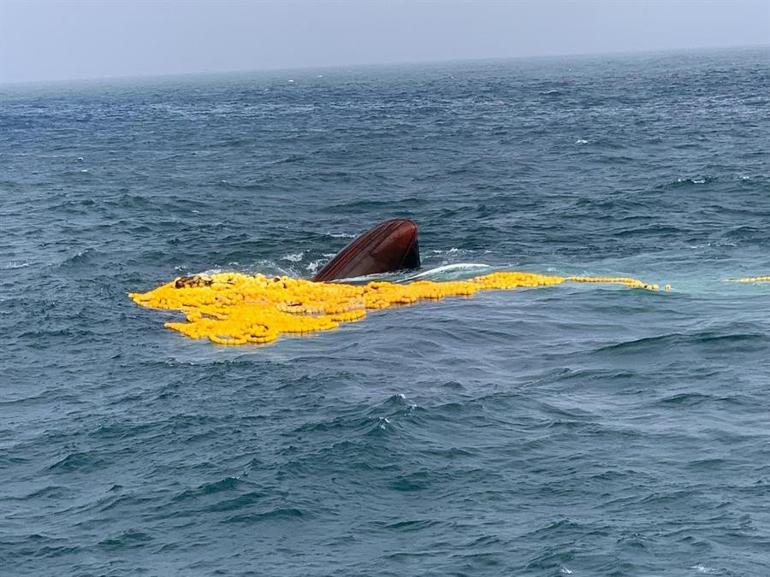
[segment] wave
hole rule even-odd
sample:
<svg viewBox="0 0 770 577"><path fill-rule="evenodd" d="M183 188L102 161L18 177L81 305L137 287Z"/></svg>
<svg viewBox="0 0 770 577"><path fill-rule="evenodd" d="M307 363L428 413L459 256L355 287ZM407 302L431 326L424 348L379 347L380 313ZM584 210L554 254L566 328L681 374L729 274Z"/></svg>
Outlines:
<svg viewBox="0 0 770 577"><path fill-rule="evenodd" d="M304 254L301 250L300 252L287 254L281 257L282 260L285 260L291 262L296 263L301 261L304 255Z"/></svg>
<svg viewBox="0 0 770 577"><path fill-rule="evenodd" d="M662 398L656 404L663 406L681 406L692 407L711 402L722 402L735 400L729 397L718 396L696 392L685 392L675 394Z"/></svg>
<svg viewBox="0 0 770 577"><path fill-rule="evenodd" d="M442 280L452 280L472 276L480 271L493 268L489 265L480 263L457 263L437 267L408 276L402 280L409 281L419 279Z"/></svg>
<svg viewBox="0 0 770 577"><path fill-rule="evenodd" d="M358 283L367 282L385 281L399 283L409 282L415 280L438 280L440 281L462 279L472 276L480 270L485 270L493 268L489 265L478 263L455 263L457 264L444 265L416 273L401 271L389 273L378 273L340 279L333 282L345 283L350 282Z"/></svg>
<svg viewBox="0 0 770 577"><path fill-rule="evenodd" d="M232 516L222 521L225 523L239 523L250 524L271 521L300 519L308 516L308 512L294 507L278 507L271 510L259 513L250 513Z"/></svg>
<svg viewBox="0 0 770 577"><path fill-rule="evenodd" d="M27 267L31 265L31 263L26 261L10 261L1 267L5 270L11 270L23 268Z"/></svg>
<svg viewBox="0 0 770 577"><path fill-rule="evenodd" d="M131 549L141 547L153 540L150 535L141 531L131 530L126 530L113 537L109 537L99 542L99 546L112 550Z"/></svg>
<svg viewBox="0 0 770 577"><path fill-rule="evenodd" d="M680 177L675 180L665 184L656 186L656 189L661 190L666 190L684 188L700 185L713 183L718 181L718 178L714 176L700 175L702 176L686 177Z"/></svg>
<svg viewBox="0 0 770 577"><path fill-rule="evenodd" d="M739 332L721 333L713 331L699 331L691 333L685 333L677 332L635 339L602 347L594 351L594 353L653 354L655 350L663 350L668 351L683 347L708 347L717 349L721 351L746 352L764 349L770 341L770 336L762 332Z"/></svg>
<svg viewBox="0 0 770 577"><path fill-rule="evenodd" d="M73 472L77 471L83 473L89 472L97 470L105 464L103 459L93 452L74 452L68 454L47 468L48 472Z"/></svg>
<svg viewBox="0 0 770 577"><path fill-rule="evenodd" d="M218 184L220 186L224 188L228 188L237 190L252 191L260 191L264 190L269 186L269 182L250 182L242 183L232 182L226 179L221 179Z"/></svg>

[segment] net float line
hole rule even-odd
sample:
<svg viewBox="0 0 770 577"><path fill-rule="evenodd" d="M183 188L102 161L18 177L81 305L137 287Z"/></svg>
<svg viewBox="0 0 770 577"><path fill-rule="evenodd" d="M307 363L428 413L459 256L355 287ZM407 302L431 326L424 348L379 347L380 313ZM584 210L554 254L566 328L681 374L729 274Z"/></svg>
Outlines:
<svg viewBox="0 0 770 577"><path fill-rule="evenodd" d="M566 277L525 272L495 272L466 280L452 281L417 281L406 284L386 282L370 282L364 285L318 282L297 278L227 273L181 277L145 293L129 293L129 297L138 305L150 309L177 310L185 316L185 322L168 322L163 325L193 339L207 339L213 343L225 345L264 344L275 340L283 334L307 334L335 329L342 324L364 319L368 311L413 304L419 301L436 301L451 297L469 297L481 291L502 290L560 285L565 282L619 284L630 288L658 291L658 285L627 277L592 277L574 276Z"/></svg>
<svg viewBox="0 0 770 577"><path fill-rule="evenodd" d="M770 274L765 276L747 277L742 278L734 279L734 282L746 283L761 282L770 282Z"/></svg>

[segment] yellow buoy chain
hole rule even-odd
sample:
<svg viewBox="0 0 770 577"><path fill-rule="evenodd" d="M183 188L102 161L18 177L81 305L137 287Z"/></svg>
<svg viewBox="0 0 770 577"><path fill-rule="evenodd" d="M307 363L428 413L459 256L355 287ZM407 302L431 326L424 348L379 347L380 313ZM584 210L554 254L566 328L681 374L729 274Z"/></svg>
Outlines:
<svg viewBox="0 0 770 577"><path fill-rule="evenodd" d="M745 283L762 282L770 282L770 275L765 276L746 277L733 280L735 282Z"/></svg>
<svg viewBox="0 0 770 577"><path fill-rule="evenodd" d="M212 342L225 345L262 344L275 340L282 334L303 334L334 329L343 323L356 321L366 317L366 311L411 304L421 300L438 300L448 297L471 296L480 291L549 286L566 282L623 284L628 287L658 291L658 285L624 277L566 277L520 272L497 272L461 281L418 281L407 284L374 281L364 285L315 282L297 278L255 276L233 273L181 277L145 293L130 293L129 297L139 306L155 309L178 310L186 316L186 322L169 322L164 325L194 339L208 338ZM671 290L667 284L663 290Z"/></svg>

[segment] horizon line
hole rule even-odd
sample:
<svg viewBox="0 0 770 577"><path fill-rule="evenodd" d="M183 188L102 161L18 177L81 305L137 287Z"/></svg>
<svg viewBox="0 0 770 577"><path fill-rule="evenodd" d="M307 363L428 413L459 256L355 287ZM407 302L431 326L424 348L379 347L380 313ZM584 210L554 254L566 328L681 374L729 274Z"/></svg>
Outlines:
<svg viewBox="0 0 770 577"><path fill-rule="evenodd" d="M375 61L367 63L349 63L331 64L220 70L200 70L196 71L142 74L130 74L114 76L102 76L48 79L22 80L0 80L0 88L15 86L80 84L99 82L118 82L123 81L222 76L273 72L314 71L421 65L432 65L503 61L565 58L608 57L716 51L733 51L760 49L770 49L770 42L765 44L733 45L663 48L572 53L547 53L510 56L500 56L402 61Z"/></svg>

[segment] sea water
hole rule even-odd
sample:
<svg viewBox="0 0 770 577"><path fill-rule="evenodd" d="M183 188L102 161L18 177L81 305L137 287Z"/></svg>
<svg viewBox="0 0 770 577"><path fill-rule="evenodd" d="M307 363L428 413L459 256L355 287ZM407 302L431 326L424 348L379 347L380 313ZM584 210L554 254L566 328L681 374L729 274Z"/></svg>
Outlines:
<svg viewBox="0 0 770 577"><path fill-rule="evenodd" d="M768 575L770 571L770 285L731 283L732 278L770 273L770 50L741 50L306 70L214 76L0 86L0 574L10 576L270 575L279 576L531 575L624 576ZM668 294L591 284L491 293L371 313L364 321L307 337L283 338L268 346L221 347L162 328L175 313L140 309L125 296L188 274L217 270L308 277L352 238L381 219L411 217L419 224L424 273L430 278L462 278L494 269L560 274L631 276L673 287Z"/></svg>

